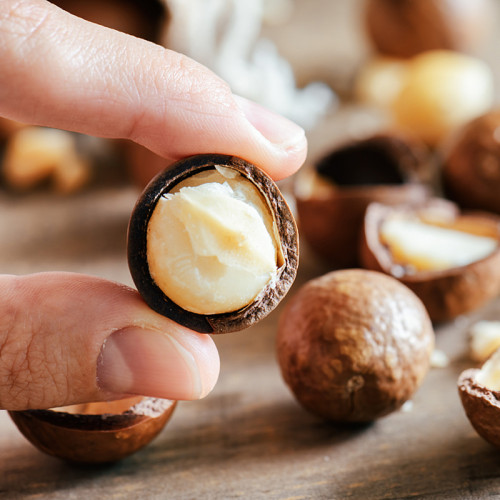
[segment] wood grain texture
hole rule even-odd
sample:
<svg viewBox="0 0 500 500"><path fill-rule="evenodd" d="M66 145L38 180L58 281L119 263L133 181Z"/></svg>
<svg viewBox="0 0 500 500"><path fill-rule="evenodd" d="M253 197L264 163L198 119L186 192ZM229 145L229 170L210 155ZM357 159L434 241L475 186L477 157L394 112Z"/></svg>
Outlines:
<svg viewBox="0 0 500 500"><path fill-rule="evenodd" d="M449 367L432 369L410 404L369 426L333 426L305 412L293 398L281 377L274 353L275 328L284 303L259 324L246 331L215 337L221 356L221 377L214 391L202 401L180 403L170 423L147 448L114 465L94 467L74 467L37 451L21 436L5 412L0 412L0 498L87 499L247 499L293 500L304 499L471 499L500 497L500 452L481 439L471 427L461 406L456 385L460 371L474 365L467 359L467 330L478 319L500 319L500 299L481 310L437 328L437 345L450 359ZM130 187L94 189L66 199L42 192L17 198L0 192L0 272L23 273L50 270L84 272L132 285L126 259L126 227L138 193ZM298 28L276 29L276 36L289 56L298 58L306 50L303 24L318 19L309 43L316 56L308 59L303 75L329 74L335 82L334 60L360 53L359 33L354 37L348 28L352 27L357 1L297 0L297 12L292 20ZM375 122L363 112L342 110L310 134L311 156L356 126L356 130L369 129ZM291 294L305 281L326 271L303 243L298 277ZM336 49L327 46L320 55L319 32L329 26L328 15L332 22L328 40L336 40ZM298 47L294 57L291 43ZM357 39L350 46L350 35ZM341 22L345 14L350 22Z"/></svg>

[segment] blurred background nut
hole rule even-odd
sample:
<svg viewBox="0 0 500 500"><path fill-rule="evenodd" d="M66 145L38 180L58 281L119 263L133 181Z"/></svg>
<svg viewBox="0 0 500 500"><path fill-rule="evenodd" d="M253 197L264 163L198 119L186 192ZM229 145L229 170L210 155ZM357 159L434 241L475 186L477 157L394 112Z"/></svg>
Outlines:
<svg viewBox="0 0 500 500"><path fill-rule="evenodd" d="M378 56L367 60L359 69L355 78L354 89L354 96L363 103L385 109L389 109L401 91L408 70L409 60L384 56Z"/></svg>
<svg viewBox="0 0 500 500"><path fill-rule="evenodd" d="M466 124L450 141L444 154L442 169L442 182L446 195L464 208L485 210L500 214L500 110L493 110Z"/></svg>
<svg viewBox="0 0 500 500"><path fill-rule="evenodd" d="M475 323L470 327L469 334L469 353L471 359L477 362L484 363L496 350L500 348L500 321L482 320Z"/></svg>
<svg viewBox="0 0 500 500"><path fill-rule="evenodd" d="M375 50L386 55L398 57L411 57L427 50L444 49L468 52L477 48L485 39L491 25L492 4L491 0L368 0L365 5L364 17L367 35Z"/></svg>
<svg viewBox="0 0 500 500"><path fill-rule="evenodd" d="M452 131L489 110L494 103L494 88L493 75L489 66L479 59L454 52L445 50L424 52L412 59L408 66L400 91L392 103L391 112L396 125L412 132L430 145L437 145Z"/></svg>
<svg viewBox="0 0 500 500"><path fill-rule="evenodd" d="M434 335L431 323L423 304L409 289L391 277L370 271L356 269L336 271L310 281L303 286L287 304L280 317L277 339L277 355L283 378L299 402L310 412L326 419L341 422L368 422L394 411L412 397L427 372L434 343Z"/></svg>
<svg viewBox="0 0 500 500"><path fill-rule="evenodd" d="M90 166L88 162L77 150L74 135L70 132L54 129L39 127L22 127L15 131L11 136L6 148L3 164L3 175L7 185L16 190L28 190L46 180L52 180L57 191L64 193L74 192L84 186L90 178Z"/></svg>

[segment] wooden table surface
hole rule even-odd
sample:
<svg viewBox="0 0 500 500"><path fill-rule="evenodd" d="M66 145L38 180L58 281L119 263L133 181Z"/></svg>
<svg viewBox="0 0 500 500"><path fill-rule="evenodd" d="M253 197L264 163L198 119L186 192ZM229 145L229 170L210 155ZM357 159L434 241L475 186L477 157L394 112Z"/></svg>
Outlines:
<svg viewBox="0 0 500 500"><path fill-rule="evenodd" d="M499 299L477 312L436 328L437 345L450 359L449 367L432 369L408 406L368 426L353 427L328 424L305 412L296 402L282 380L275 357L274 340L282 305L261 323L246 331L214 338L221 353L221 376L215 389L205 400L180 403L167 427L147 448L116 464L97 467L74 466L45 455L31 446L14 427L6 412L0 412L0 498L82 499L86 498L265 499L393 499L400 498L473 499L500 496L500 452L482 440L471 427L460 404L456 384L460 371L472 365L467 356L467 330L477 319L500 319ZM93 188L74 196L60 197L43 191L20 197L0 192L0 272L24 273L57 269L89 273L131 285L125 255L125 236L129 215L138 193L132 186L105 186ZM301 23L313 16L310 6L323 7L339 27L339 37L350 36L340 18L345 14L352 21L357 2L297 1L296 36L308 33ZM363 111L346 114L338 113L310 135L313 155L328 141L335 141L348 123L373 126ZM302 244L299 275L291 294L304 282L327 271ZM358 53L364 45L357 34L352 46L331 50L332 61ZM277 30L276 37L290 53L290 27ZM305 72L318 75L329 66L310 60ZM319 17L322 30L327 26L325 15ZM314 47L319 38L316 32L310 43Z"/></svg>

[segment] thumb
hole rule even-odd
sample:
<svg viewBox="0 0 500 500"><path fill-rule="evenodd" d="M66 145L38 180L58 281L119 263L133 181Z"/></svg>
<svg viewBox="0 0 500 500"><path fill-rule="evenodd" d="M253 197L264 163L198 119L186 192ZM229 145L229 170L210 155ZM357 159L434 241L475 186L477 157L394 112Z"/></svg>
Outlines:
<svg viewBox="0 0 500 500"><path fill-rule="evenodd" d="M241 156L260 167L277 180L291 174L304 162L307 146L304 131L293 123L245 99L233 96L227 84L205 68L186 57L149 42L84 21L67 13L43 0L1 0L0 5L0 27L3 33L0 48L0 115L29 123L71 130L97 136L130 139L171 160L199 153L219 153Z"/></svg>
<svg viewBox="0 0 500 500"><path fill-rule="evenodd" d="M209 336L190 331L151 311L136 292L128 287L93 277L67 273L44 273L22 277L0 276L0 408L12 410L47 408L77 403L118 398L128 394L144 395L170 399L196 399L204 396L213 388L219 373L219 359L214 343Z"/></svg>

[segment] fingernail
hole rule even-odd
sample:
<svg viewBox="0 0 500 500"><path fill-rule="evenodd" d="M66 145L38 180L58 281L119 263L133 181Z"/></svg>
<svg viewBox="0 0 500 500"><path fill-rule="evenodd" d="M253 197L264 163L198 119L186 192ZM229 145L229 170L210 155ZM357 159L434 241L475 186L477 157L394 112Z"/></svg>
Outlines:
<svg viewBox="0 0 500 500"><path fill-rule="evenodd" d="M254 102L240 96L234 95L235 100L249 122L269 141L273 144L283 149L294 149L305 140L305 133L303 128L286 118Z"/></svg>
<svg viewBox="0 0 500 500"><path fill-rule="evenodd" d="M204 395L201 380L200 372L193 354L185 348L173 334L167 334L134 327L113 332L106 340L101 349L97 369L97 381L101 390L117 394L133 394L178 400L179 399L198 399Z"/></svg>

